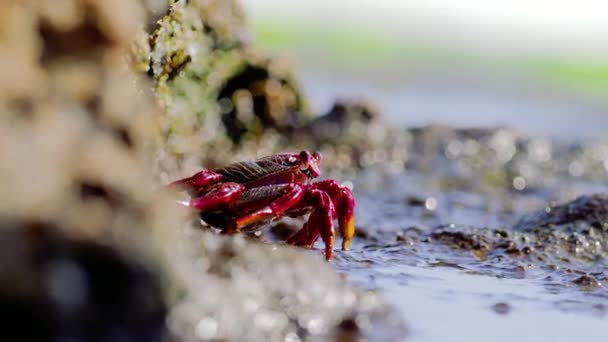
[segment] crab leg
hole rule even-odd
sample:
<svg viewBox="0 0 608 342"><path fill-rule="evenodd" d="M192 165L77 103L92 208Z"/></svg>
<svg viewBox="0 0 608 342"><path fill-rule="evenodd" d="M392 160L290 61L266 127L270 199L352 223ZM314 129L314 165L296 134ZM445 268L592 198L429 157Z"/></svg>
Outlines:
<svg viewBox="0 0 608 342"><path fill-rule="evenodd" d="M218 182L223 176L211 170L205 170L207 169L200 171L192 176L182 179L175 181L169 184L168 187L182 189L186 190L199 189Z"/></svg>
<svg viewBox="0 0 608 342"><path fill-rule="evenodd" d="M186 204L191 207L203 211L214 209L233 201L241 195L245 188L243 185L235 183L222 183L204 195L199 197L193 198L188 202Z"/></svg>
<svg viewBox="0 0 608 342"><path fill-rule="evenodd" d="M309 192L309 201L314 209L310 216L308 221L303 228L288 239L287 243L298 245L312 246L318 237L321 236L325 245L325 255L327 260L331 259L333 252L334 236L333 219L335 215L335 210L331 198L325 191L312 189Z"/></svg>
<svg viewBox="0 0 608 342"><path fill-rule="evenodd" d="M286 243L298 246L312 247L320 235L320 230L311 228L311 221L315 222L320 219L314 217L312 213L308 220L302 228L293 234L287 239Z"/></svg>
<svg viewBox="0 0 608 342"><path fill-rule="evenodd" d="M348 250L355 232L354 221L354 210L355 204L354 197L351 190L345 186L341 186L333 180L325 180L312 184L313 189L318 189L326 192L331 198L336 209L337 216L339 223L340 231L343 238L342 246L342 250Z"/></svg>
<svg viewBox="0 0 608 342"><path fill-rule="evenodd" d="M281 215L286 211L295 205L301 200L305 193L305 189L299 184L289 184L282 195L267 206L252 213L245 216L240 217L236 219L234 228L238 233L242 228L257 222L265 220L269 218L277 217Z"/></svg>

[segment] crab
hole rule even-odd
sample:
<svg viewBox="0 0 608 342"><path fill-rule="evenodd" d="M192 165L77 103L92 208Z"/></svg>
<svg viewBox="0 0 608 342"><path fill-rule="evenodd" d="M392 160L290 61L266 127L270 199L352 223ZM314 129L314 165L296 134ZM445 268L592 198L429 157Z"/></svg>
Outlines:
<svg viewBox="0 0 608 342"><path fill-rule="evenodd" d="M288 244L310 247L321 237L325 246L325 256L328 261L333 256L334 236L334 220L337 219L342 239L342 250L348 250L355 232L354 221L355 199L349 187L339 185L335 180L312 181L321 175L320 167L321 153L302 151L298 153L281 153L250 161L239 162L217 169L204 169L189 177L169 183L170 188L187 191L191 198L180 203L198 211L201 219L211 226L221 229L222 233L231 234L256 231L270 223L283 217L298 217L310 214L305 225L286 240Z"/></svg>

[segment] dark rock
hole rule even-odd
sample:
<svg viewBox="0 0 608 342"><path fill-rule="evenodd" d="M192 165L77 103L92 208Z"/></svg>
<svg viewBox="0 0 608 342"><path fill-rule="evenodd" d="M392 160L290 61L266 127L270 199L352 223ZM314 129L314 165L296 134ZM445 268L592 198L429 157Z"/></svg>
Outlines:
<svg viewBox="0 0 608 342"><path fill-rule="evenodd" d="M302 225L299 226L281 221L276 224L272 225L270 231L278 240L283 241L287 240L291 235L295 233L300 229L301 229Z"/></svg>
<svg viewBox="0 0 608 342"><path fill-rule="evenodd" d="M504 303L500 302L502 303L497 303L492 306L492 310L498 314L504 315L508 313L511 309L510 305L506 303Z"/></svg>
<svg viewBox="0 0 608 342"><path fill-rule="evenodd" d="M303 116L299 113L303 108L303 99L293 80L287 75L279 75L272 66L271 60L256 62L249 60L242 66L242 70L227 80L224 85L219 91L218 102L223 106L222 120L226 128L227 133L235 143L239 143L245 134L260 134L262 128L273 128L280 132L285 133L301 124ZM250 102L251 106L244 106L238 102L245 91Z"/></svg>
<svg viewBox="0 0 608 342"><path fill-rule="evenodd" d="M0 220L0 318L4 324L3 336L18 336L21 341L57 341L61 340L80 341L164 341L167 337L165 322L167 312L159 275L135 258L121 254L117 249L90 241L67 238L52 224L35 222L31 223L13 220Z"/></svg>
<svg viewBox="0 0 608 342"><path fill-rule="evenodd" d="M406 200L406 204L410 206L415 206L417 207L424 206L426 202L426 199L418 197L413 196L409 196Z"/></svg>
<svg viewBox="0 0 608 342"><path fill-rule="evenodd" d="M608 231L608 195L602 194L595 194L580 197L573 201L564 204L551 207L547 210L543 209L522 218L513 228L520 231L531 231L537 228L546 228L551 226L572 224L577 223L585 223L592 227L600 229L604 231Z"/></svg>
<svg viewBox="0 0 608 342"><path fill-rule="evenodd" d="M583 275L578 278L574 280L573 279L573 283L580 286L581 287L590 289L599 287L602 285L601 282L596 279L592 276L587 275Z"/></svg>
<svg viewBox="0 0 608 342"><path fill-rule="evenodd" d="M489 250L493 244L490 240L483 236L472 233L468 233L460 231L451 231L439 230L431 233L431 238L444 244L461 249L470 250L478 250L480 249Z"/></svg>

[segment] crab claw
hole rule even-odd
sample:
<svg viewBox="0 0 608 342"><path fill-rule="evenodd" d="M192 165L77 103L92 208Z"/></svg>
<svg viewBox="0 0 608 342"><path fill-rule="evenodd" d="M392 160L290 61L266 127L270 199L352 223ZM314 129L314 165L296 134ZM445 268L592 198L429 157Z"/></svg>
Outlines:
<svg viewBox="0 0 608 342"><path fill-rule="evenodd" d="M167 186L170 188L174 188L180 190L191 190L208 186L216 183L220 181L223 176L211 170L206 170L206 169L198 172L192 176L175 181L174 181Z"/></svg>
<svg viewBox="0 0 608 342"><path fill-rule="evenodd" d="M355 233L354 214L355 201L353 193L348 187L339 185L338 183L333 180L325 180L313 184L313 188L325 191L330 195L334 204L336 210L336 214L339 224L341 234L343 239L342 246L342 250L348 250Z"/></svg>
<svg viewBox="0 0 608 342"><path fill-rule="evenodd" d="M310 203L314 208L303 228L291 236L287 241L287 243L295 245L312 247L317 239L321 237L325 245L325 256L326 260L330 260L333 256L334 236L333 218L335 217L336 213L331 197L324 191L313 189L308 194Z"/></svg>
<svg viewBox="0 0 608 342"><path fill-rule="evenodd" d="M343 238L342 245L342 250L348 250L355 233L354 214L355 201L352 192L349 188L345 187L340 187L340 197L338 201L337 209L340 232Z"/></svg>

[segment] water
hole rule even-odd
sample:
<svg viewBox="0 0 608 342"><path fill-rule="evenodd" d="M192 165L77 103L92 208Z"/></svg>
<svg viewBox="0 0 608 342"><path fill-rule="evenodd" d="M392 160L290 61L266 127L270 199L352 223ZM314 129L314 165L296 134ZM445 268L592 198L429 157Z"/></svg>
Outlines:
<svg viewBox="0 0 608 342"><path fill-rule="evenodd" d="M466 274L462 271L450 269L430 269L417 267L397 266L380 271L389 274L403 272L414 279L405 286L392 286L388 280L386 285L386 294L400 309L412 329L409 341L539 341L543 340L558 341L569 341L577 337L600 337L606 322L606 317L603 311L596 312L590 307L594 304L586 300L573 299L571 294L549 294L541 285L535 284L534 279L499 279L487 276ZM510 307L509 312L502 314L497 313L491 308L498 303L506 303ZM572 303L573 310L556 308L560 303Z"/></svg>
<svg viewBox="0 0 608 342"><path fill-rule="evenodd" d="M582 290L571 281L576 277L565 276L520 258L516 258L502 262L482 261L469 251L456 251L447 247L418 241L413 243L395 242L395 232L415 221L424 230L425 223L436 219L406 216L405 212L399 217L382 218L384 213L369 206L369 202L379 199L369 199L365 194L360 196L363 207L371 210L379 216L366 212L359 215L358 219L364 227L374 221L371 225L378 237L378 242L358 242L354 244L352 251L340 253L334 265L340 272L344 272L350 281L361 287L376 289L383 293L403 317L409 329L408 341L538 341L542 340L561 341L570 341L574 338L605 338L604 327L607 319L608 297L605 288L588 291ZM469 220L474 221L476 217L485 223L493 220L470 211ZM495 305L506 306L506 312L500 313L493 309ZM516 266L522 266L525 270L518 270Z"/></svg>
<svg viewBox="0 0 608 342"><path fill-rule="evenodd" d="M564 201L585 194L608 191L606 170L588 177L574 177L558 167L544 176L540 163L529 161L540 175L541 182L520 192L498 186L490 191L476 184L475 179L484 177L484 170L455 175L452 169L431 168L432 172L411 168L400 174L386 175L376 170L365 171L354 183L358 201L357 226L366 232L356 240L351 251L337 253L333 266L357 286L380 290L403 317L408 327L407 341L570 341L574 339L606 339L605 325L608 318L608 289L605 278L605 257L596 263L585 261L560 262L558 257L549 261L523 255L509 256L501 249L480 256L473 248L456 248L424 238L439 226L446 225L465 232L504 230L511 234L511 226L524 214L544 207L552 201ZM494 88L460 86L456 83L410 82L405 86L388 90L360 84L332 82L309 79L303 83L317 108L328 107L331 99L349 94L361 94L380 103L389 122L404 126L423 126L437 121L455 127L512 127L526 135L548 137L560 144L607 142L608 111L600 105L545 96L524 96ZM599 287L583 288L573 282L582 274L593 274L601 283ZM459 177L467 179L449 189L442 186L445 180ZM558 166L560 159L572 159L555 151L550 162ZM439 165L457 164L441 155L432 158L443 160Z"/></svg>

